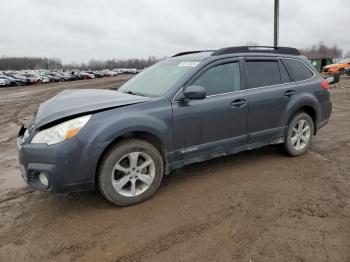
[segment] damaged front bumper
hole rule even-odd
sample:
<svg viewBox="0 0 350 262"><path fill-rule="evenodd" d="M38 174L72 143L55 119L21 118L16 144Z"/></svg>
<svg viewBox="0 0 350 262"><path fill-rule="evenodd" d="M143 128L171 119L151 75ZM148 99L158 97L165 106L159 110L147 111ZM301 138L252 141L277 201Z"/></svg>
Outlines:
<svg viewBox="0 0 350 262"><path fill-rule="evenodd" d="M54 145L38 144L31 144L30 141L35 134L35 129L32 127L28 129L22 126L17 137L17 144L19 156L19 161L21 174L25 182L30 186L41 191L60 192L66 192L86 190L90 190L95 188L95 173L97 164L99 157L106 146L106 143L88 144L84 143L79 139L75 137L71 139Z"/></svg>

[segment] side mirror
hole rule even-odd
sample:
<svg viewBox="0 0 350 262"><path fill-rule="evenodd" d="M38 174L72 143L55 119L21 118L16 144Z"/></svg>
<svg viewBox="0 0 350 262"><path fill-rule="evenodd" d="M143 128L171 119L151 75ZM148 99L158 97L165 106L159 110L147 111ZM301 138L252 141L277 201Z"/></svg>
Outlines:
<svg viewBox="0 0 350 262"><path fill-rule="evenodd" d="M339 82L340 80L340 73L338 72L329 77L325 78L328 82L330 84L334 84Z"/></svg>
<svg viewBox="0 0 350 262"><path fill-rule="evenodd" d="M206 92L205 88L204 88L200 86L196 86L192 85L194 86L189 86L184 89L183 93L185 97L186 98L190 100L198 100L205 99L206 97Z"/></svg>

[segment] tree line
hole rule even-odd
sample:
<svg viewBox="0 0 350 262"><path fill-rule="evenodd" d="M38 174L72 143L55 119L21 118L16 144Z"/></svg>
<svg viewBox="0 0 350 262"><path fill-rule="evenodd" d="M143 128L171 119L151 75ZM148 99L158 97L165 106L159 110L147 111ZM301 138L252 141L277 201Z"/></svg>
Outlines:
<svg viewBox="0 0 350 262"><path fill-rule="evenodd" d="M332 46L328 46L321 41L317 44L315 44L308 48L300 49L298 50L309 59L326 58L338 58L342 57L343 53L343 50L337 47L339 46L336 45Z"/></svg>
<svg viewBox="0 0 350 262"><path fill-rule="evenodd" d="M62 68L62 61L56 58L51 58L29 57L1 57L0 60L0 70L13 70L34 69L51 69Z"/></svg>
<svg viewBox="0 0 350 262"><path fill-rule="evenodd" d="M94 70L110 69L121 68L133 68L142 69L149 66L165 58L157 58L154 56L150 56L146 59L118 59L100 60L92 59L87 63L81 63L63 64L61 60L56 58L24 57L6 57L4 56L0 58L0 70L24 70L47 69L51 70L54 69L67 69Z"/></svg>

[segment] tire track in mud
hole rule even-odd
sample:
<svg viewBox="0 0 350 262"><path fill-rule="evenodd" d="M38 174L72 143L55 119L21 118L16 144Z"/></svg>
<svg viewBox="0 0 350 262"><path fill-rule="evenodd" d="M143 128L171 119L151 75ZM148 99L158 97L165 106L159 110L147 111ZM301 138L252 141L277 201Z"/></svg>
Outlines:
<svg viewBox="0 0 350 262"><path fill-rule="evenodd" d="M144 246L127 255L123 255L113 260L117 262L125 262L140 261L144 259L150 258L162 253L175 246L183 243L191 239L201 235L221 224L238 212L243 212L240 202L221 209L220 209L214 213L209 214L204 221L196 224L187 224L179 227L159 237L155 240L150 242ZM112 225L94 235L94 239L90 241L83 241L62 246L56 249L51 250L48 255L49 260L53 260L65 255L70 255L72 260L74 261L85 255L87 251L106 241L106 234L113 231L114 225Z"/></svg>
<svg viewBox="0 0 350 262"><path fill-rule="evenodd" d="M224 208L214 213L209 215L207 219L203 223L185 225L174 230L169 232L168 233L149 243L143 247L136 250L136 251L126 255L121 256L115 259L115 262L131 262L140 261L144 259L150 258L166 251L174 246L182 243L202 234L224 222L227 219L233 216L238 211L239 205L236 206L232 205L228 208Z"/></svg>
<svg viewBox="0 0 350 262"><path fill-rule="evenodd" d="M18 198L25 196L35 191L36 190L32 189L27 188L29 189L18 190L20 191L11 192L3 196L2 197L0 200L0 205L6 202L17 199Z"/></svg>

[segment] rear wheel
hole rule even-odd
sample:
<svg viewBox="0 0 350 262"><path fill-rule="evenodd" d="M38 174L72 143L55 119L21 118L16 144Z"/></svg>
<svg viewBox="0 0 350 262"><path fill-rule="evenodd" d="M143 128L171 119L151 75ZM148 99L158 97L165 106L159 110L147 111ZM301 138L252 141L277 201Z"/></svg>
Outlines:
<svg viewBox="0 0 350 262"><path fill-rule="evenodd" d="M139 203L151 197L157 190L161 182L163 175L163 161L160 153L153 145L143 140L137 139L127 139L113 146L107 153L101 163L98 176L98 186L101 193L104 197L113 203L120 206L126 206Z"/></svg>
<svg viewBox="0 0 350 262"><path fill-rule="evenodd" d="M288 131L285 142L284 147L287 154L291 156L298 156L304 154L311 144L313 138L314 130L314 124L312 119L307 113L302 112L295 115L289 124Z"/></svg>

